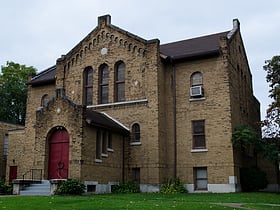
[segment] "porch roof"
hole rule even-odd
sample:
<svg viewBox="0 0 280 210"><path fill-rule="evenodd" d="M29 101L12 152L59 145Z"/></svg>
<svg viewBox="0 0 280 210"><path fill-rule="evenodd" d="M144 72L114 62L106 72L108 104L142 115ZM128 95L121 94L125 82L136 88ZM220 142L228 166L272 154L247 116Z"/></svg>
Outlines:
<svg viewBox="0 0 280 210"><path fill-rule="evenodd" d="M103 128L109 130L115 131L121 133L125 135L129 135L130 133L129 129L121 123L112 117L107 114L103 112L99 112L88 109L86 111L86 121L88 124Z"/></svg>

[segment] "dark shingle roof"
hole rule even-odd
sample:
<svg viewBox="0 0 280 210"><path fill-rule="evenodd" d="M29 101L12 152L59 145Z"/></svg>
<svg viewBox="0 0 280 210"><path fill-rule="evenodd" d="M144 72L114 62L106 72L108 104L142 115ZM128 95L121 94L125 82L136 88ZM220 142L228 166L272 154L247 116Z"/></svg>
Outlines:
<svg viewBox="0 0 280 210"><path fill-rule="evenodd" d="M41 72L32 78L28 83L29 85L36 86L44 85L53 83L55 82L56 66L53 66Z"/></svg>
<svg viewBox="0 0 280 210"><path fill-rule="evenodd" d="M101 113L96 111L94 111L87 109L86 114L86 122L91 125L108 129L119 132L126 135L129 135L129 129L127 128L119 122L113 119L113 118L106 114L102 112Z"/></svg>
<svg viewBox="0 0 280 210"><path fill-rule="evenodd" d="M197 57L202 56L219 53L220 45L220 37L224 37L230 32L229 31L196 38L179 41L170 43L164 44L160 46L160 53L166 57L170 57L173 59L180 59Z"/></svg>

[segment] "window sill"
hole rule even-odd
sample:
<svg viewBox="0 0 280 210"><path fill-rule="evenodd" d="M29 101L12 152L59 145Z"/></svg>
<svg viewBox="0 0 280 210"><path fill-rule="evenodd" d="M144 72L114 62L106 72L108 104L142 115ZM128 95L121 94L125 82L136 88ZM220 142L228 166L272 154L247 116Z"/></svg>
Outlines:
<svg viewBox="0 0 280 210"><path fill-rule="evenodd" d="M206 100L206 97L202 97L198 98L190 98L189 100L190 102L195 101L201 101Z"/></svg>
<svg viewBox="0 0 280 210"><path fill-rule="evenodd" d="M135 146L143 144L140 142L131 142L130 145Z"/></svg>
<svg viewBox="0 0 280 210"><path fill-rule="evenodd" d="M109 152L113 152L115 151L111 148L107 148L107 151Z"/></svg>
<svg viewBox="0 0 280 210"><path fill-rule="evenodd" d="M98 163L102 163L102 160L100 159L95 159L95 162Z"/></svg>
<svg viewBox="0 0 280 210"><path fill-rule="evenodd" d="M191 152L194 153L207 152L208 152L208 149L192 149Z"/></svg>
<svg viewBox="0 0 280 210"><path fill-rule="evenodd" d="M107 159L108 155L108 154L103 153L102 152L101 157L106 157Z"/></svg>

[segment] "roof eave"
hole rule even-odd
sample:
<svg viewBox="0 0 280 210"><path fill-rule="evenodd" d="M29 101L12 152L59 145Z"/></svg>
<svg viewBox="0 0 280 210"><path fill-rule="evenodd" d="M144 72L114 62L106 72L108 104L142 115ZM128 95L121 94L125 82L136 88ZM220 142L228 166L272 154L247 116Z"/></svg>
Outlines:
<svg viewBox="0 0 280 210"><path fill-rule="evenodd" d="M163 60L168 61L177 61L194 60L204 58L215 57L220 55L220 50L218 49L214 50L201 53L192 54L184 55L184 54L176 56L169 56L162 54L160 54L160 56Z"/></svg>
<svg viewBox="0 0 280 210"><path fill-rule="evenodd" d="M32 80L26 84L33 86L42 86L51 84L55 84L55 78L52 79L51 79L40 81L32 81Z"/></svg>

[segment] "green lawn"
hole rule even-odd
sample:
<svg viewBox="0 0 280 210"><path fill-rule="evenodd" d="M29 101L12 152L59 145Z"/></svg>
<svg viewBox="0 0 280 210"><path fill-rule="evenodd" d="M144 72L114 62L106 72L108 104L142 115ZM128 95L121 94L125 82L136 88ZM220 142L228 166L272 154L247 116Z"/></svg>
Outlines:
<svg viewBox="0 0 280 210"><path fill-rule="evenodd" d="M166 195L153 193L149 194L142 193L140 194L107 194L83 196L40 196L0 196L0 210L79 210L102 209L149 209L153 210L174 209L201 209L236 209L238 208L222 206L217 203L227 204L228 203L240 203L248 209L280 209L280 194L264 193L239 193L217 194L210 193L200 194L180 194ZM268 204L275 204L273 205L266 205Z"/></svg>

